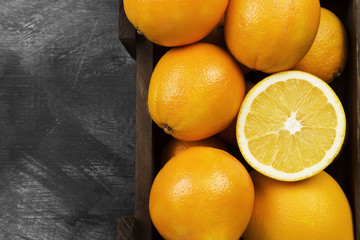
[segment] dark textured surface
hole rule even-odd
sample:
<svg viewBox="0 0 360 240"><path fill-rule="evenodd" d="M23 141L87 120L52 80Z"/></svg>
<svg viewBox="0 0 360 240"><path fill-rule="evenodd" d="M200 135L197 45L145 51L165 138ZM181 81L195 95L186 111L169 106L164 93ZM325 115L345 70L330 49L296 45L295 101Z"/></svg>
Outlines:
<svg viewBox="0 0 360 240"><path fill-rule="evenodd" d="M135 105L135 63L124 50L118 39L118 0L0 0L0 240L26 239L47 240L77 239L95 240L115 239L117 217L134 213Z"/></svg>
<svg viewBox="0 0 360 240"><path fill-rule="evenodd" d="M133 215L129 216L125 216L120 218L118 218L117 225L117 236L116 240L134 240L135 238L135 219Z"/></svg>

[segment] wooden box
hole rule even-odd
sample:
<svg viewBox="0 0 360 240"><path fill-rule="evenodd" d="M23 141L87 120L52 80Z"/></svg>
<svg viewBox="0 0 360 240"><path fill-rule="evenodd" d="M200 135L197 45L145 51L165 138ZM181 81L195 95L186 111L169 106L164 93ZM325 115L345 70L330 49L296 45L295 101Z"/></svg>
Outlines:
<svg viewBox="0 0 360 240"><path fill-rule="evenodd" d="M126 17L123 8L122 1L120 1L119 31L119 38L131 56L135 59L137 64L136 85L136 168L135 211L134 216L119 217L118 222L118 230L117 239L128 239L147 240L162 239L151 223L148 206L149 194L152 182L158 170L156 159L161 151L161 147L169 138L163 131L152 122L147 107L147 96L148 86L152 71L157 61L167 49L154 44L137 34L135 30ZM343 150L338 159L325 169L339 182L346 194L352 207L356 240L360 240L360 205L359 194L360 190L359 179L360 161L359 126L360 95L359 80L359 54L358 49L360 41L360 12L358 0L320 0L321 6L333 11L343 22L347 31L349 39L349 53L347 65L341 77L333 81L330 85L338 95L343 104L347 118L348 135ZM241 157L238 151L233 153L237 157Z"/></svg>

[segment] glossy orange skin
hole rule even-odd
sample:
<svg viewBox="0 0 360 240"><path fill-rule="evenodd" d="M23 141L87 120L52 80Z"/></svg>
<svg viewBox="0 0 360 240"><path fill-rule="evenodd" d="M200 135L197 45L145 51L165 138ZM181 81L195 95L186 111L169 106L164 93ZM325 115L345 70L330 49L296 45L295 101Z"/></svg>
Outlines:
<svg viewBox="0 0 360 240"><path fill-rule="evenodd" d="M310 48L315 38L318 29L320 17L320 5L319 0L248 0L230 0L226 14L224 30L225 32L225 39L229 50L238 61L250 68L262 71L268 73L272 73L291 69L302 59Z"/></svg>
<svg viewBox="0 0 360 240"><path fill-rule="evenodd" d="M162 155L159 163L160 167L162 167L173 157L180 152L191 147L200 146L217 148L225 151L229 151L228 150L225 144L218 138L214 136L208 138L196 141L183 141L172 138L165 146L162 152Z"/></svg>
<svg viewBox="0 0 360 240"><path fill-rule="evenodd" d="M226 129L225 129L218 134L217 136L224 141L231 144L236 145L237 145L236 130L236 128L237 116L236 116ZM245 81L245 97L247 93L255 84L250 81L246 80Z"/></svg>
<svg viewBox="0 0 360 240"><path fill-rule="evenodd" d="M250 177L244 166L235 158L224 151L218 149L206 147L192 147L181 152L171 159L159 172L154 181L151 189L149 206L151 218L157 230L165 239L180 240L202 240L206 239L227 240L238 240L247 226L253 208L254 192L253 185Z"/></svg>
<svg viewBox="0 0 360 240"><path fill-rule="evenodd" d="M229 53L217 46L206 43L198 43L188 46L171 49L164 55L157 64L151 77L148 94L148 106L150 115L156 124L177 139L185 141L194 141L204 139L218 133L227 127L237 114L244 96L245 90L245 85L243 75L237 63Z"/></svg>
<svg viewBox="0 0 360 240"><path fill-rule="evenodd" d="M320 78L326 82L329 83L342 73L345 67L348 53L347 42L347 34L341 20L333 13L325 8L321 8L321 15L319 29L313 44L309 51L301 61L296 65L294 69L308 72Z"/></svg>
<svg viewBox="0 0 360 240"><path fill-rule="evenodd" d="M265 176L255 171L250 173L255 189L255 200L253 213L248 226L243 236L244 240L277 240L281 239L302 240L306 239L317 240L354 240L352 218L350 206L346 197L340 186L330 175L323 171L316 175L308 179L296 182L285 182L272 179Z"/></svg>
<svg viewBox="0 0 360 240"><path fill-rule="evenodd" d="M149 40L157 44L164 46L179 46L193 43L199 41L212 31L224 14L229 0L202 0L198 1L186 0L179 1L167 0L124 0L124 9L127 16L131 23Z"/></svg>

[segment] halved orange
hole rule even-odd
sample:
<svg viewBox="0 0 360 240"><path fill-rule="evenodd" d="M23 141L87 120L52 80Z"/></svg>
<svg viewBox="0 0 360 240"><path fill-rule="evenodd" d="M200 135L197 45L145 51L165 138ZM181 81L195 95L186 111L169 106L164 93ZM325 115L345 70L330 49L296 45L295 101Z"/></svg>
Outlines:
<svg viewBox="0 0 360 240"><path fill-rule="evenodd" d="M300 71L286 71L271 75L261 81L252 88L246 96L239 112L237 123L237 139L240 150L246 161L256 170L272 178L285 181L296 181L313 176L328 166L338 154L344 142L346 127L346 120L344 110L340 101L336 94L328 84L311 74Z"/></svg>

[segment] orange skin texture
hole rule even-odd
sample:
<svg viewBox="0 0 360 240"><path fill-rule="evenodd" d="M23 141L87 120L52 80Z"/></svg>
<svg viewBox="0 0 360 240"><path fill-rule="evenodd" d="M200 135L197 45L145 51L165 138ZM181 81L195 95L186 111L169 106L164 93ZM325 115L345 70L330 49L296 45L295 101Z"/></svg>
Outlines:
<svg viewBox="0 0 360 240"><path fill-rule="evenodd" d="M336 77L340 75L345 68L348 48L347 47L347 35L344 27L340 19L333 13L325 8L321 8L321 15L319 29L313 45L305 56L295 67L294 69L308 72L320 78L326 82L329 83Z"/></svg>
<svg viewBox="0 0 360 240"><path fill-rule="evenodd" d="M346 197L340 186L330 175L323 171L316 175L308 179L296 182L285 182L272 179L265 176L253 170L250 174L254 184L255 192L254 210L248 226L243 236L244 240L262 240L260 239L273 240L285 239L298 240L308 239L315 240L354 240L352 218L350 206Z"/></svg>
<svg viewBox="0 0 360 240"><path fill-rule="evenodd" d="M135 28L141 31L147 39L157 44L164 46L179 46L193 43L199 41L212 31L224 14L229 0L206 0L198 1L184 0L180 1L164 0L124 0L124 9L129 21L133 24Z"/></svg>
<svg viewBox="0 0 360 240"><path fill-rule="evenodd" d="M206 37L201 40L200 41L200 42L209 43L216 45L226 50L227 52L227 47L225 41L223 27L224 27L225 15L221 18L221 19L219 23L217 25ZM239 67L244 75L248 73L252 69L250 69L246 66L238 62Z"/></svg>
<svg viewBox="0 0 360 240"><path fill-rule="evenodd" d="M173 157L180 152L191 147L200 146L217 148L225 151L229 151L228 150L225 144L218 138L214 136L208 138L196 141L183 141L172 138L165 146L162 152L162 155L160 159L160 167L162 167Z"/></svg>
<svg viewBox="0 0 360 240"><path fill-rule="evenodd" d="M236 130L237 116L236 116L226 129L225 129L218 134L217 136L224 141L233 145L237 145ZM245 81L245 97L248 92L255 84L250 81L246 80Z"/></svg>
<svg viewBox="0 0 360 240"><path fill-rule="evenodd" d="M165 239L180 240L200 240L205 239L228 240L238 240L245 229L251 216L254 198L254 191L252 182L250 177L244 166L235 158L226 152L218 149L207 147L192 147L181 152L171 159L160 171L156 177L151 188L149 205L150 215L155 227L158 231Z"/></svg>
<svg viewBox="0 0 360 240"><path fill-rule="evenodd" d="M185 141L195 141L207 138L218 133L227 127L237 114L244 96L245 90L245 85L243 75L236 62L229 53L217 46L206 43L197 43L195 44L169 50L159 61L154 70L149 84L148 101L148 106L150 115L156 124L177 139Z"/></svg>
<svg viewBox="0 0 360 240"><path fill-rule="evenodd" d="M230 0L226 15L224 28L225 38L229 50L237 60L251 69L255 69L268 73L272 73L292 69L305 55L310 48L315 38L318 29L320 18L320 5L319 0L294 0L290 1L286 0Z"/></svg>

